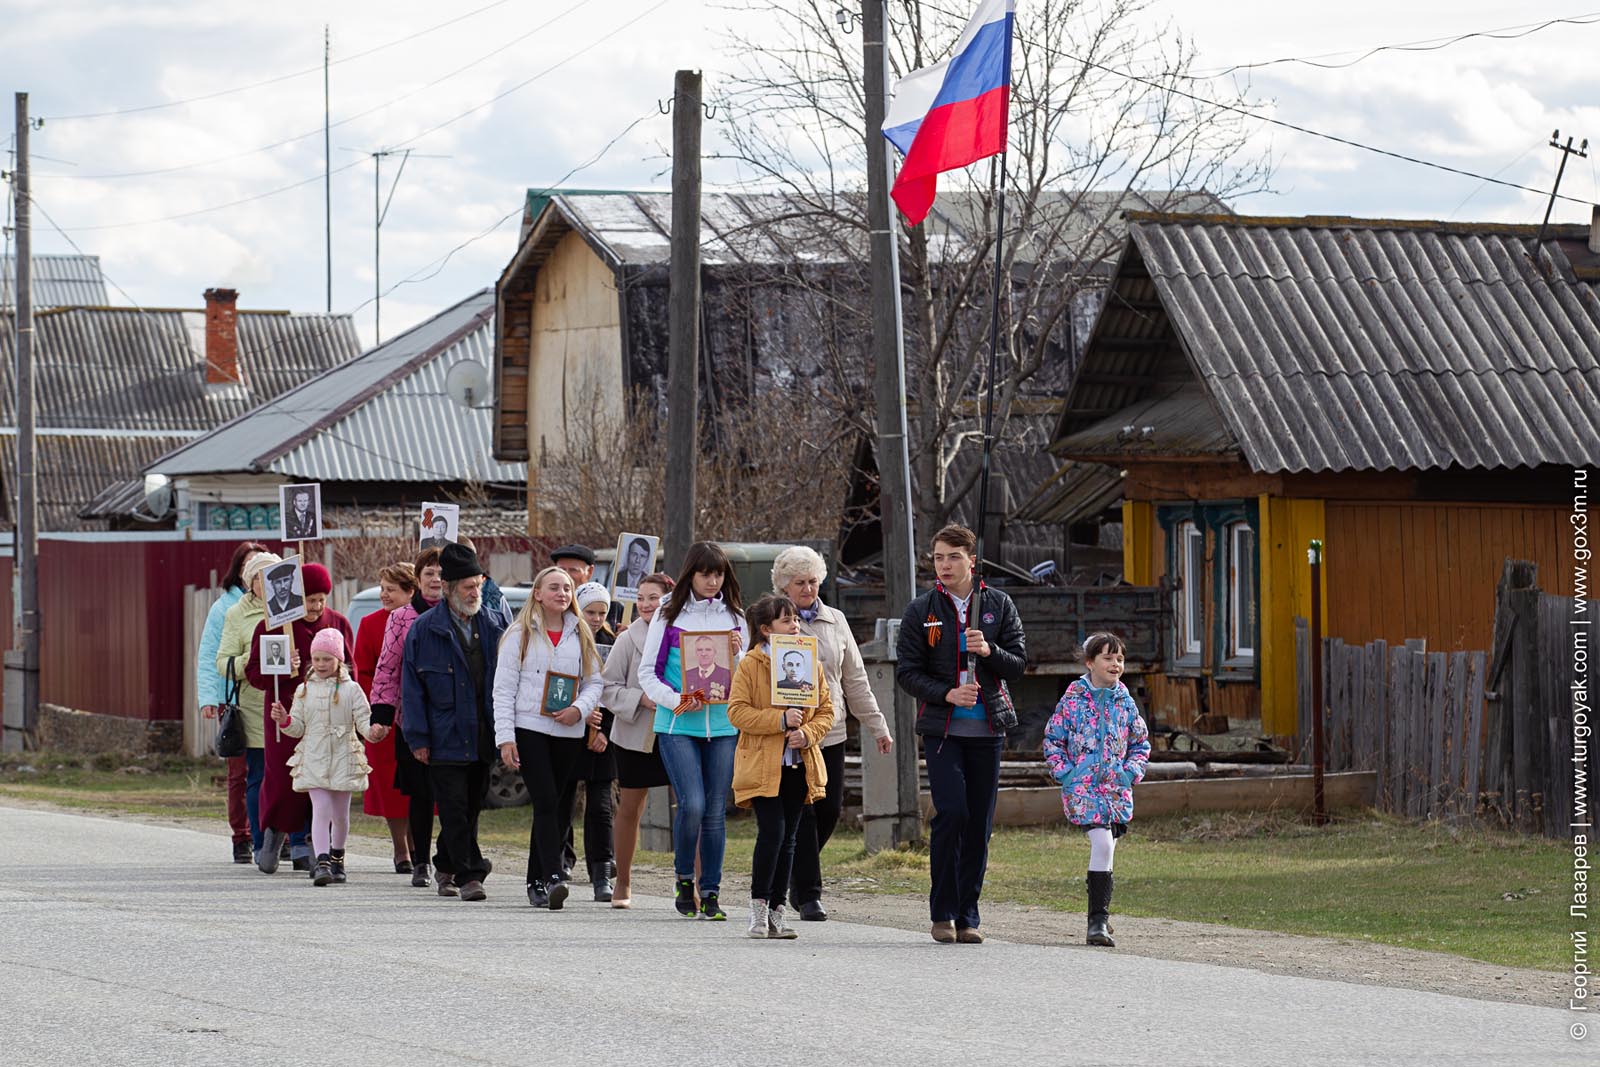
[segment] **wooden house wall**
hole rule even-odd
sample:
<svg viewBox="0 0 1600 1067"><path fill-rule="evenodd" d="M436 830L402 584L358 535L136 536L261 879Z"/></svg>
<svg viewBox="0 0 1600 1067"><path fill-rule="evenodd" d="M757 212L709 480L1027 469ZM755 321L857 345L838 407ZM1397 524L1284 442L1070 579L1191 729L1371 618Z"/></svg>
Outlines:
<svg viewBox="0 0 1600 1067"><path fill-rule="evenodd" d="M1394 644L1409 638L1426 638L1430 651L1489 650L1495 589L1506 556L1535 561L1540 588L1553 595L1574 595L1567 509L1556 505L1328 501L1327 516L1328 635L1353 644L1382 639Z"/></svg>
<svg viewBox="0 0 1600 1067"><path fill-rule="evenodd" d="M579 428L575 420L584 419L584 431L596 414L615 419L624 412L621 352L622 339L620 307L613 273L575 231L562 238L538 273L534 292L527 399L531 489L534 466L565 455Z"/></svg>

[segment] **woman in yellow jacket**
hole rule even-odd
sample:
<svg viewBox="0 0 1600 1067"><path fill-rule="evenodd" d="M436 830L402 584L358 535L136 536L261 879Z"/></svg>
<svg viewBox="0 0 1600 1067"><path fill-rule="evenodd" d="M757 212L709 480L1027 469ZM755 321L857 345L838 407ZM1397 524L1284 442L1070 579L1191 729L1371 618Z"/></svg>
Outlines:
<svg viewBox="0 0 1600 1067"><path fill-rule="evenodd" d="M775 595L763 597L745 613L754 647L741 660L733 682L727 713L731 724L739 730L732 785L736 804L754 808L758 830L752 865L750 920L747 935L752 938L793 939L798 934L784 922L783 908L803 806L826 795L826 771L819 745L834 723L834 710L825 680L817 677L818 699L816 708L777 707L771 701L772 664L768 640L774 634L794 635L798 632L797 608L787 596Z"/></svg>

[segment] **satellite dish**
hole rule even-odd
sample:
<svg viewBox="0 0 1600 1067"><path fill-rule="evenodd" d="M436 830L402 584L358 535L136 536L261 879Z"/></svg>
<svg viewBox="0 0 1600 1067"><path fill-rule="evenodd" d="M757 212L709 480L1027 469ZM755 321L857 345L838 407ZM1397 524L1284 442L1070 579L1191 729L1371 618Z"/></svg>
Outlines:
<svg viewBox="0 0 1600 1067"><path fill-rule="evenodd" d="M457 403L469 409L476 408L490 396L490 383L488 370L476 360L468 358L455 363L447 372L446 387L448 395Z"/></svg>
<svg viewBox="0 0 1600 1067"><path fill-rule="evenodd" d="M169 477L159 474L146 474L144 480L144 488L145 504L150 514L158 518L165 516L172 504L172 489Z"/></svg>

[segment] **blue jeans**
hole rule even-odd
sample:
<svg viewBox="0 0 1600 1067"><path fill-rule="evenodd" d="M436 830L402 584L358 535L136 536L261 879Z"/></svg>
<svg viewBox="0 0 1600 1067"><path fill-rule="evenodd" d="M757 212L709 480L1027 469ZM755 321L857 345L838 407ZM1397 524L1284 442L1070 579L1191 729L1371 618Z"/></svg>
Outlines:
<svg viewBox="0 0 1600 1067"><path fill-rule="evenodd" d="M958 928L976 928L980 925L979 900L986 870L988 846L994 817L1001 760L1002 738L983 738L923 736L922 741L934 811L929 834L930 917L933 922L953 921Z"/></svg>
<svg viewBox="0 0 1600 1067"><path fill-rule="evenodd" d="M249 829L253 852L259 852L262 846L262 833L259 815L259 791L264 775L264 748L247 748L245 755L246 765L246 774L245 797Z"/></svg>
<svg viewBox="0 0 1600 1067"><path fill-rule="evenodd" d="M732 777L737 735L706 739L658 733L656 742L677 800L674 830L675 871L679 880L693 879L697 844L701 863L699 890L701 895L719 892L726 841L725 815Z"/></svg>

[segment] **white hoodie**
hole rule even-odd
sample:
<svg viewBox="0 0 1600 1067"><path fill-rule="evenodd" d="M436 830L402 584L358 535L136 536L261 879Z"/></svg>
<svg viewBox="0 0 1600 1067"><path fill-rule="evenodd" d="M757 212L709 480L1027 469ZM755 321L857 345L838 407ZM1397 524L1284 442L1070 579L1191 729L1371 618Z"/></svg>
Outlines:
<svg viewBox="0 0 1600 1067"><path fill-rule="evenodd" d="M604 685L597 661L589 674L583 674L581 644L577 631L577 617L570 609L565 615L561 641L553 650L543 633L529 635L526 652L522 654L522 634L519 626L506 631L498 652L495 681L492 693L496 744L515 743L515 729L530 730L560 737L585 737L587 716L599 705ZM551 671L580 678L574 705L581 713L580 721L568 727L541 712L546 674Z"/></svg>

